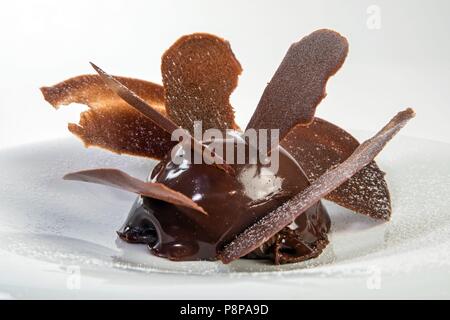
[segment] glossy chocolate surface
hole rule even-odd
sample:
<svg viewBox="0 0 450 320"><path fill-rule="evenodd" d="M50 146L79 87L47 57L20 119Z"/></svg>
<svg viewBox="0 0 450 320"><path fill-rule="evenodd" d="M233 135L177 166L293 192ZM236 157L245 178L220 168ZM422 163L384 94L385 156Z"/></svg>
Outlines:
<svg viewBox="0 0 450 320"><path fill-rule="evenodd" d="M173 260L215 260L218 253L225 244L229 242L248 227L293 196L306 188L309 182L299 165L284 149L279 148L279 168L275 171L270 166L259 163L250 164L247 151L246 164L234 164L235 175L230 175L214 166L203 164L191 164L186 161L176 165L169 156L162 160L153 170L150 177L151 181L162 183L175 190L181 192L192 199L207 211L208 215L204 215L191 209L172 205L166 202L145 197L138 198L133 207L126 222L118 233L125 241L144 243L148 244L153 254ZM299 219L296 233L308 242L313 242L327 233L329 226L329 218L324 208L319 203ZM234 151L238 145L244 141L233 141ZM179 149L177 153L181 153L183 149Z"/></svg>

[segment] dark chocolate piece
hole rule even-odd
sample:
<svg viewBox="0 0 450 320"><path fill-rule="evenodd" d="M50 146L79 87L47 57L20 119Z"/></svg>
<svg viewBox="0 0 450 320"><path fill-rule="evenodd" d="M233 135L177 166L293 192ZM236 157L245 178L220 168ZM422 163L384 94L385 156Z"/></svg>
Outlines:
<svg viewBox="0 0 450 320"><path fill-rule="evenodd" d="M161 70L165 92L166 108L170 118L187 130L192 131L194 121L202 121L203 131L210 128L221 129L238 129L234 119L234 112L229 100L230 95L237 85L238 77L243 70L234 55L228 42L216 36L203 33L197 33L184 36L177 40L162 56Z"/></svg>
<svg viewBox="0 0 450 320"><path fill-rule="evenodd" d="M399 113L373 137L360 145L352 154L352 155L339 165L329 170L315 181L305 190L295 196L248 228L241 234L224 248L219 257L224 263L228 263L241 257L249 253L260 246L293 221L301 214L343 183L364 167L369 164L382 149L415 114L412 109L407 109Z"/></svg>
<svg viewBox="0 0 450 320"><path fill-rule="evenodd" d="M325 87L328 80L342 65L348 53L348 41L335 31L323 29L312 33L291 46L282 62L264 91L259 103L247 127L255 129L280 129L280 138L284 137L290 129L299 124L308 124L313 120L316 107L325 96Z"/></svg>
<svg viewBox="0 0 450 320"><path fill-rule="evenodd" d="M292 230L288 228L284 228L275 235L276 239L274 247L275 254L274 263L277 264L295 263L304 261L318 257L329 243L328 238L326 234L322 234L320 238L313 242L309 243L302 239L302 235L298 234L297 230Z"/></svg>
<svg viewBox="0 0 450 320"><path fill-rule="evenodd" d="M69 79L54 86L41 88L44 98L57 109L62 105L67 105L73 103L79 103L88 105L90 109L81 113L79 125L70 123L68 127L70 131L81 139L87 147L92 146L101 147L120 154L127 154L161 159L170 151L174 144L170 136L151 121L137 112L105 85L99 75L84 75ZM122 77L117 77L123 83L137 93L148 103L155 107L156 111L164 115L165 113L163 88L159 85L146 81Z"/></svg>
<svg viewBox="0 0 450 320"><path fill-rule="evenodd" d="M71 180L87 182L110 186L155 199L161 200L168 203L193 209L207 215L204 209L192 200L181 193L173 190L169 187L161 183L145 182L135 178L117 169L93 169L70 173L64 176L64 180Z"/></svg>
<svg viewBox="0 0 450 320"><path fill-rule="evenodd" d="M320 201L317 204L307 210L296 219L294 223L284 228L258 248L243 258L258 259L270 259L276 264L281 264L299 262L311 259L320 255L329 242L327 234L330 228L330 219L325 208Z"/></svg>
<svg viewBox="0 0 450 320"><path fill-rule="evenodd" d="M350 156L359 145L358 141L346 131L322 119L317 118L308 126L297 126L290 131L281 143L284 148L298 161L310 181L314 181L331 168L341 163ZM391 213L390 197L384 175L375 162L373 161L336 189L329 194L325 198L349 209L376 219L389 220Z"/></svg>

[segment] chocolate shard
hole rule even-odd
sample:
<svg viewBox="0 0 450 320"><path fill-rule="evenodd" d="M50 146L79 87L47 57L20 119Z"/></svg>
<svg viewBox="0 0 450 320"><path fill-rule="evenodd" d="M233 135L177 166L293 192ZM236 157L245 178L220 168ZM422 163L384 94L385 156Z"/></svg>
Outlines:
<svg viewBox="0 0 450 320"><path fill-rule="evenodd" d="M41 90L45 98L56 110L62 105L77 103L88 105L90 109L81 113L79 124L69 124L69 130L83 141L87 147L92 146L100 147L114 152L160 159L168 153L174 144L170 136L149 120L137 112L105 85L99 75L83 75L72 78L50 87L42 87ZM146 101L154 106L157 112L165 114L163 86L146 81L123 77L117 77L122 82L134 90Z"/></svg>
<svg viewBox="0 0 450 320"><path fill-rule="evenodd" d="M223 129L238 129L234 119L234 112L229 100L230 95L237 85L238 77L242 71L240 64L234 55L228 42L213 35L202 33L196 33L181 37L163 54L161 69L165 93L166 107L169 117L184 128L192 132L194 121L202 121L203 131L210 128Z"/></svg>
<svg viewBox="0 0 450 320"><path fill-rule="evenodd" d="M103 168L104 169L97 169L87 170L71 173L64 176L64 180L71 180L80 181L104 185L135 193L140 195L164 201L176 205L190 208L207 215L206 211L192 200L181 193L174 190L160 183L145 182L131 176L119 170Z"/></svg>
<svg viewBox="0 0 450 320"><path fill-rule="evenodd" d="M291 45L286 55L270 82L265 89L258 105L247 127L255 129L280 129L280 139L284 137L290 129L299 124L307 125L313 120L316 107L326 95L325 87L328 80L343 64L348 52L348 41L335 31L323 29L314 32L295 43Z"/></svg>
<svg viewBox="0 0 450 320"><path fill-rule="evenodd" d="M315 181L329 169L341 163L350 156L359 145L358 141L349 133L333 124L316 117L309 126L296 126L290 131L280 144L295 158L311 181ZM391 205L389 192L384 176L384 172L380 170L377 164L373 161L329 194L325 198L349 209L376 219L389 220L391 213Z"/></svg>
<svg viewBox="0 0 450 320"><path fill-rule="evenodd" d="M219 256L223 263L228 263L241 257L256 249L312 206L319 200L334 190L371 162L382 149L415 114L413 110L409 108L397 114L385 127L384 127L374 136L360 145L352 154L352 155L339 165L329 170L315 181L307 188L302 192L298 194L245 230L223 249Z"/></svg>

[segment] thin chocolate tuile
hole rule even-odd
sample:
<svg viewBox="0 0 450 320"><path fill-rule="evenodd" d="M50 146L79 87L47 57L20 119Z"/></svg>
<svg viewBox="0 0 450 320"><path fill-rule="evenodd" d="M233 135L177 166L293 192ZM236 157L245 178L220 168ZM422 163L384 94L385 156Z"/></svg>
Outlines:
<svg viewBox="0 0 450 320"><path fill-rule="evenodd" d="M112 108L108 106L103 108L90 109L81 113L80 117L79 124L69 123L68 127L69 131L81 139L86 147L95 146L120 154L128 154L130 155L161 159L175 146L177 142L171 140L171 135L166 132L149 120L144 116L129 106L116 105Z"/></svg>
<svg viewBox="0 0 450 320"><path fill-rule="evenodd" d="M349 133L333 124L316 117L311 124L306 126L298 125L289 132L281 144L299 163L310 181L314 181L331 168L341 163L350 156L359 145L358 141ZM389 191L384 176L384 172L380 170L377 164L373 161L347 181L329 194L325 198L349 209L376 219L389 220L391 213L391 205Z"/></svg>
<svg viewBox="0 0 450 320"><path fill-rule="evenodd" d="M113 91L130 105L149 119L156 125L171 135L176 130L181 128L171 120L156 111L142 99L116 79L91 62L92 67L94 68L109 87ZM190 139L194 152L201 152L203 157L208 159L210 163L230 174L234 172L233 168L225 163L226 162L213 152L202 152L209 147L197 140L185 130L184 134L186 139Z"/></svg>
<svg viewBox="0 0 450 320"><path fill-rule="evenodd" d="M229 263L249 253L257 248L293 221L300 215L322 198L334 190L360 170L370 163L383 148L415 114L413 110L409 108L399 113L373 137L367 140L358 147L349 158L339 165L328 171L316 180L306 189L292 198L248 228L225 247L219 256L223 263Z"/></svg>
<svg viewBox="0 0 450 320"><path fill-rule="evenodd" d="M155 199L161 200L168 203L193 209L206 215L207 215L206 211L192 200L181 193L174 190L160 183L145 182L131 176L126 173L116 169L111 169L104 168L98 169L87 170L71 173L64 176L64 180L70 180L86 182L104 185L113 187Z"/></svg>
<svg viewBox="0 0 450 320"><path fill-rule="evenodd" d="M42 87L41 91L45 99L56 109L63 105L78 103L87 105L89 109L81 113L79 124L70 123L68 127L71 132L82 140L86 147L94 146L103 148L116 153L134 155L160 159L170 151L174 144L169 135L147 118L132 108L106 85L99 75L83 75L69 79L50 87ZM155 107L156 111L164 115L165 113L163 87L147 81L123 77L118 77L125 85L135 91L148 103Z"/></svg>
<svg viewBox="0 0 450 320"><path fill-rule="evenodd" d="M45 100L49 102L56 110L62 105L67 105L73 103L78 103L95 106L109 104L127 104L123 100L118 97L104 82L98 74L89 74L73 77L49 87L45 86L40 88ZM159 112L165 114L164 89L161 85L147 81L128 77L114 76L118 80L137 94L149 104L153 105Z"/></svg>
<svg viewBox="0 0 450 320"><path fill-rule="evenodd" d="M309 124L313 120L316 107L326 95L325 88L328 79L337 72L344 62L348 52L348 42L344 37L332 30L323 29L314 32L297 42L292 44L276 72L264 91L259 103L247 127L255 129L280 129L280 140L297 124Z"/></svg>
<svg viewBox="0 0 450 320"><path fill-rule="evenodd" d="M175 121L184 128L192 132L194 121L202 121L203 131L212 128L221 130L238 128L234 118L234 111L228 99L238 83L238 77L242 71L241 65L234 55L228 42L216 36L204 33L197 33L181 37L162 55L161 69L165 93L166 105L169 117Z"/></svg>

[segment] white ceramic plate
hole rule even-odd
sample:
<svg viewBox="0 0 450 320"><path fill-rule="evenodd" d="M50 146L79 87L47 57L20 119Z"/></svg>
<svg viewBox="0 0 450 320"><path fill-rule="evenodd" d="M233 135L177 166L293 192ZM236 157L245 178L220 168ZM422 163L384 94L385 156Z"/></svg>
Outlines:
<svg viewBox="0 0 450 320"><path fill-rule="evenodd" d="M134 200L134 195L102 186L61 180L64 173L76 170L100 167L119 168L144 179L154 163L145 159L119 156L97 149L86 149L75 139L66 139L0 151L0 298L146 298L150 299L243 298L251 299L272 298L296 299L313 298L450 298L450 145L426 140L396 137L378 158L379 165L386 171L393 202L393 217L391 222L383 224L355 214L330 203L326 203L332 218L331 244L318 259L296 264L277 266L249 260L237 261L227 266L217 262L172 262L150 255L144 245L130 245L118 239L115 232L122 224Z"/></svg>

